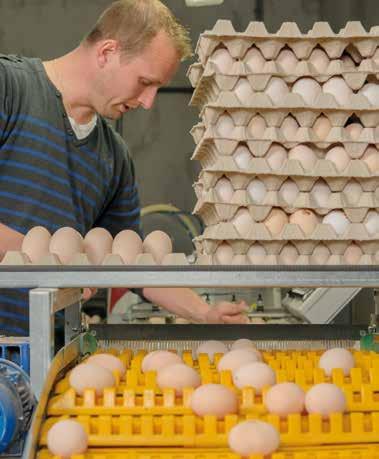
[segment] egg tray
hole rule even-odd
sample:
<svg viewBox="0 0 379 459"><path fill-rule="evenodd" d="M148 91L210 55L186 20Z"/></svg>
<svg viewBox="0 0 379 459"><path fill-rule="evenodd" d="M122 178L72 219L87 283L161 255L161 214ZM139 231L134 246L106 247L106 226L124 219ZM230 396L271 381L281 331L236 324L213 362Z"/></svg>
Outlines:
<svg viewBox="0 0 379 459"><path fill-rule="evenodd" d="M120 448L116 449L102 449L89 449L86 453L78 455L72 456L73 459L180 459L240 459L240 456L232 452L228 449L216 448L218 449L164 448L157 448L153 449L149 448L135 449L130 448L124 449ZM379 443L370 445L353 445L334 447L291 448L281 448L276 452L270 455L270 459L379 459ZM58 459L58 457L53 455L46 449L42 449L38 452L37 459ZM266 459L261 455L252 455L249 459Z"/></svg>
<svg viewBox="0 0 379 459"><path fill-rule="evenodd" d="M246 419L259 419L270 423L278 429L283 447L360 443L366 444L378 442L379 434L379 412L371 413L335 413L324 419L318 414L303 415L295 414L281 419L275 415L263 415L259 416L252 414L245 416L229 415L218 421L215 416L198 417L193 415L168 415L154 416L150 415L132 416L128 415L114 416L101 415L97 416L79 416L75 418L84 428L88 435L89 447L98 447L169 446L173 447L177 446L207 448L218 447L227 447L227 436L230 429L240 422ZM68 417L51 417L46 420L41 430L40 446L46 446L47 431L57 422Z"/></svg>
<svg viewBox="0 0 379 459"><path fill-rule="evenodd" d="M82 253L78 253L73 258L69 265L65 265L61 263L59 257L55 254L50 254L44 257L38 264L38 266L96 266L91 264L86 254ZM29 258L25 253L14 251L8 251L5 255L0 264L2 266L20 266L33 265ZM162 265L189 265L185 254L175 253L173 254L168 254L163 258ZM157 264L151 254L140 254L132 265L141 266L145 265L152 266L158 265ZM105 258L102 264L104 266L119 266L126 265L120 256L115 254L108 254Z"/></svg>
<svg viewBox="0 0 379 459"><path fill-rule="evenodd" d="M264 58L268 60L275 59L281 50L286 46L292 50L298 59L307 59L315 47L319 47L324 50L331 59L339 58L347 47L353 46L364 59L373 56L379 43L379 27L373 26L368 33L359 21L347 22L345 27L335 34L327 22L315 22L312 29L305 34L301 33L296 23L292 22L284 22L276 33L268 33L263 22L250 22L244 32L237 32L234 28L232 22L228 20L218 20L212 30L206 31L200 35L196 50L202 64L205 65L209 57L217 47L225 47L234 58L241 59L253 45L260 50Z"/></svg>
<svg viewBox="0 0 379 459"><path fill-rule="evenodd" d="M200 161L202 167L209 167L214 165L221 159L226 159L233 156L238 146L242 144L249 150L253 158L260 158L265 156L273 144L279 144L288 150L300 144L304 144L317 147L319 149L328 149L333 146L342 145L351 159L359 159L363 154L369 145L379 148L379 132L371 128L364 128L358 139L354 140L350 137L344 128L338 127L332 127L329 133L325 140L321 141L317 136L313 128L298 128L295 136L286 139L283 128L268 127L261 138L253 138L249 133L249 127L238 128L239 134L238 138L232 139L225 139L219 136L215 124L205 129L202 139L197 145L194 153L191 159Z"/></svg>

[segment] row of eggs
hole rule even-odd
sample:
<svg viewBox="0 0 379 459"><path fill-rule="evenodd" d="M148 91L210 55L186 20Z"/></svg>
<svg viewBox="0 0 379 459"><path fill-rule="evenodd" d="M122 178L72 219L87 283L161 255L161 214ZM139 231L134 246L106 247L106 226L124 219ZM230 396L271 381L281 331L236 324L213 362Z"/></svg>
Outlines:
<svg viewBox="0 0 379 459"><path fill-rule="evenodd" d="M207 354L212 361L216 354L224 353L217 365L217 371L231 371L236 388L253 387L258 395L264 388L268 388L263 397L263 402L268 412L282 417L296 413L317 413L326 418L332 413L346 411L347 403L343 392L337 385L326 383L316 384L306 392L297 384L290 382L276 383L276 376L274 370L262 360L262 356L249 339L236 340L229 352L224 343L216 341L204 342L197 350L198 355ZM190 407L197 416L211 415L221 419L228 415L238 413L238 397L235 391L221 384L201 384L201 378L197 371L183 362L179 355L168 351L153 351L145 356L142 362L142 372L155 371L157 374L157 383L160 388L173 388L178 396L182 395L183 389L187 387L195 388L190 400ZM79 395L83 395L85 389L94 389L99 396L105 388L115 386L116 382L112 372L117 371L123 378L126 368L121 360L111 354L96 354L72 370L69 379L70 384ZM231 429L228 435L228 444L231 450L238 454L246 455L255 454L270 454L280 446L280 433L271 424L260 421L246 421L238 424ZM80 423L72 420L64 420L54 424L47 434L47 446L51 453L65 458L75 454L85 453L88 446L88 436ZM354 356L346 349L336 348L328 350L320 357L319 366L330 376L334 368L341 368L346 376L355 365Z"/></svg>
<svg viewBox="0 0 379 459"><path fill-rule="evenodd" d="M252 265L265 265L269 253L264 246L256 242L251 245L247 251L246 256L236 255L231 245L226 242L222 242L218 246L214 254L214 262L220 265L228 265L245 264L248 262ZM297 248L291 243L286 243L277 256L278 264L289 265L295 265L298 259L301 254ZM348 265L357 265L360 261L364 253L360 245L352 241L347 247L342 255L344 263ZM334 254L325 244L318 244L313 250L310 256L310 264L319 265L325 265L330 257ZM375 258L379 261L379 257Z"/></svg>
<svg viewBox="0 0 379 459"><path fill-rule="evenodd" d="M217 48L209 58L209 62L212 62L216 66L220 73L227 74L230 72L237 60L232 57L227 49L223 48ZM262 73L267 62L268 62L258 48L252 46L240 60L244 62L253 73ZM318 73L322 74L326 72L331 62L335 62L337 59L331 59L323 49L315 48L306 61L312 65ZM300 61L292 50L286 48L281 50L275 59L275 63L279 64L284 73L291 75ZM350 53L344 53L338 61L340 61L345 71L354 71L356 67L361 63L362 58L357 50ZM379 49L377 49L372 59L379 66Z"/></svg>
<svg viewBox="0 0 379 459"><path fill-rule="evenodd" d="M350 164L352 160L344 147L340 145L328 149L326 153L322 150L315 147L302 144L297 145L288 151L281 145L276 143L271 145L267 152L263 157L272 171L280 171L288 160L299 161L305 172L311 172L315 167L318 160L325 160L330 161L338 172L344 172ZM365 163L370 172L375 173L379 173L379 154L378 150L375 146L369 145L358 159ZM238 146L233 154L233 159L240 170L248 170L251 166L251 162L254 158L249 148L241 144Z"/></svg>
<svg viewBox="0 0 379 459"><path fill-rule="evenodd" d="M58 257L62 264L69 264L76 255L83 253L87 255L90 262L95 265L101 264L107 254L116 254L120 256L125 264L133 264L139 254L146 253L151 254L157 264L160 264L165 256L172 253L172 242L169 236L165 233L161 231L155 231L151 233L142 241L141 237L135 232L130 230L125 230L118 233L114 239L110 233L104 228L95 228L89 231L84 238L79 232L72 228L68 227L59 228L52 236L46 228L39 226L31 229L25 236L22 243L21 251L27 255L33 264L38 264L45 257L50 254L54 254Z"/></svg>
<svg viewBox="0 0 379 459"><path fill-rule="evenodd" d="M319 178L314 184L309 193L316 204L319 208L327 208L332 194L331 190L327 183L323 180ZM246 190L252 204L259 205L263 204L267 195L269 192L265 183L264 179L255 178L248 183ZM230 203L236 191L232 183L227 177L223 176L216 183L214 187L217 199L221 203ZM288 178L283 182L278 191L278 195L291 207L297 198L300 192L299 187L292 179ZM348 198L351 206L358 202L363 192L362 187L356 180L350 180L341 191ZM207 193L204 189L203 194Z"/></svg>

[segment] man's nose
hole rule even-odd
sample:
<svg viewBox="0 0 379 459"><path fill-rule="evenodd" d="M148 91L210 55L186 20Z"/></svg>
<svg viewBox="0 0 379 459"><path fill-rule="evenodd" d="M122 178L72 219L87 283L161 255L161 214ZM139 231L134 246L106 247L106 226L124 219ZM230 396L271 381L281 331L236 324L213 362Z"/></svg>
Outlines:
<svg viewBox="0 0 379 459"><path fill-rule="evenodd" d="M143 108L147 110L152 108L157 94L158 89L156 88L147 88L141 95L139 99L139 101Z"/></svg>

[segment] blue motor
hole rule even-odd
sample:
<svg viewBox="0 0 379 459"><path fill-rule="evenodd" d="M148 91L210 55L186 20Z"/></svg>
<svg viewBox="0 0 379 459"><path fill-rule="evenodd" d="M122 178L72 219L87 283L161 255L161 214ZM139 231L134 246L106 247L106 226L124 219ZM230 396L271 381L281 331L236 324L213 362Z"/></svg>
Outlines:
<svg viewBox="0 0 379 459"><path fill-rule="evenodd" d="M12 362L4 359L0 359L0 455L5 454L19 455L22 451L24 438L30 425L32 413L35 406L35 399L31 389L29 377L19 366Z"/></svg>

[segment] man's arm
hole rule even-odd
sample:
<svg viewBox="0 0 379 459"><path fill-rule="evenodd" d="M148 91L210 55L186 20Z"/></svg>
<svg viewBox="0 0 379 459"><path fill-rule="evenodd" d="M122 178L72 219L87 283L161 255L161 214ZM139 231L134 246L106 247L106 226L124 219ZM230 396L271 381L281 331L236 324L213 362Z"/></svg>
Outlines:
<svg viewBox="0 0 379 459"><path fill-rule="evenodd" d="M21 251L22 243L24 235L16 231L5 225L0 223L0 258L2 259L7 251Z"/></svg>

